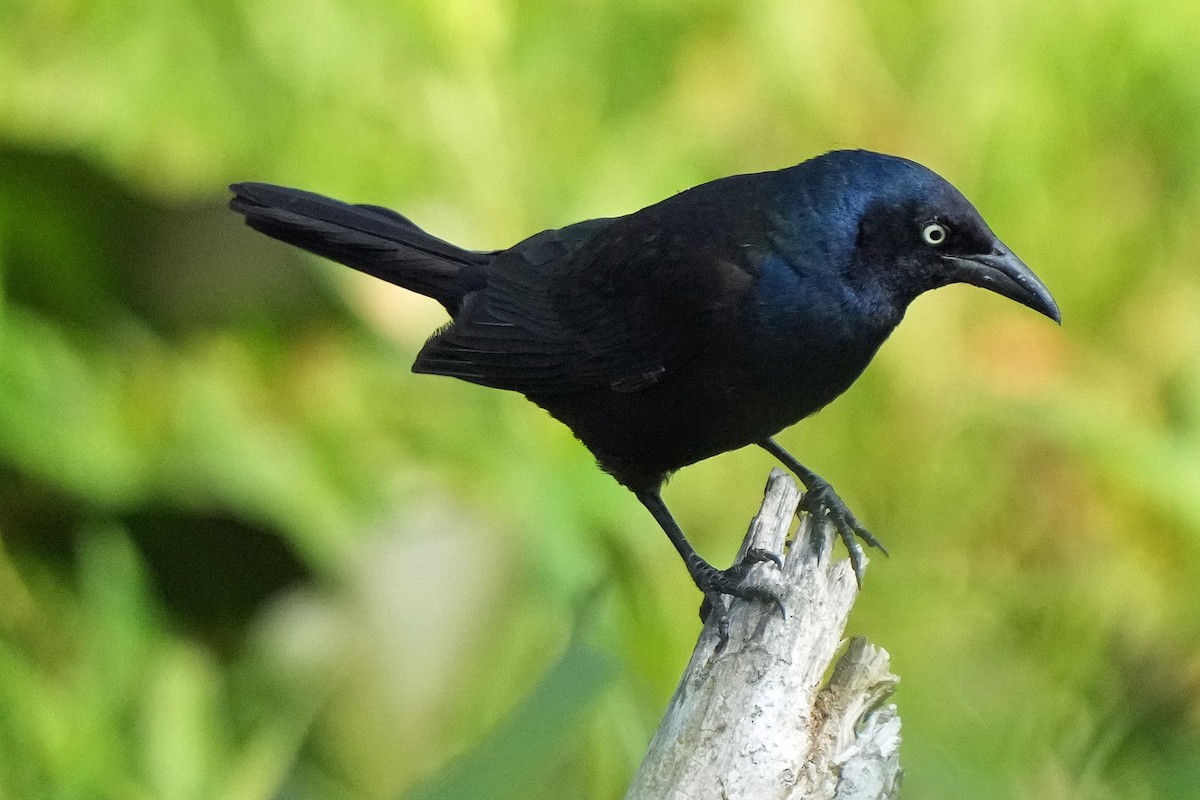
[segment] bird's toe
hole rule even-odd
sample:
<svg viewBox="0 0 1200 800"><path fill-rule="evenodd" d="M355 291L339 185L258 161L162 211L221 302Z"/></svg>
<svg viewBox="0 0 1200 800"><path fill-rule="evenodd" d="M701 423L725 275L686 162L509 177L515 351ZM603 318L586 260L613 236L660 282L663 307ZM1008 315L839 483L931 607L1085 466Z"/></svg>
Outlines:
<svg viewBox="0 0 1200 800"><path fill-rule="evenodd" d="M872 534L856 517L828 483L822 482L809 487L801 503L801 508L812 515L827 518L833 525L839 537L846 546L857 583L861 589L865 569L866 557L859 540L888 556L888 551L881 541Z"/></svg>
<svg viewBox="0 0 1200 800"><path fill-rule="evenodd" d="M704 600L700 609L701 620L708 622L711 616L715 619L722 648L727 640L729 627L727 597L737 597L771 604L783 619L787 617L782 588L777 584L751 574L751 568L756 564L770 562L778 567L782 565L782 558L774 552L762 549L752 549L736 564L725 570L711 569L697 577L697 583L704 593Z"/></svg>
<svg viewBox="0 0 1200 800"><path fill-rule="evenodd" d="M739 563L739 565L752 565L755 563L762 563L769 562L773 564L782 571L784 565L783 558L780 554L773 551L762 548L752 548L748 550Z"/></svg>

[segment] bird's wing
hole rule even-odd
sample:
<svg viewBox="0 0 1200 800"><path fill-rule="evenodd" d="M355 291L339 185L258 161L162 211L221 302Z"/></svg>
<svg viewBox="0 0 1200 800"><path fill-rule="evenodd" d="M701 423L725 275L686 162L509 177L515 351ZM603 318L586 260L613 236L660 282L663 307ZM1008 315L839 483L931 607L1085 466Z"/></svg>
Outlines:
<svg viewBox="0 0 1200 800"><path fill-rule="evenodd" d="M596 220L537 235L498 255L489 268L487 288L469 296L452 324L429 340L414 365L414 371L449 375L484 385L530 394L566 392L604 386L623 392L638 391L666 379L710 341L734 311L750 281L740 253L705 243L689 225L677 225L647 212L611 220Z"/></svg>

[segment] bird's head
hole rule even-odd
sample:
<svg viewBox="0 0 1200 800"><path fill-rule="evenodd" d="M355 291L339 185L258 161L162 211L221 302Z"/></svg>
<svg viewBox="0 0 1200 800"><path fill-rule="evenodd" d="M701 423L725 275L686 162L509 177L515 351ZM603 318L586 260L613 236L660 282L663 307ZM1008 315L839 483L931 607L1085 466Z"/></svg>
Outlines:
<svg viewBox="0 0 1200 800"><path fill-rule="evenodd" d="M971 203L958 190L931 170L906 159L862 151L841 151L820 157L828 162L823 169L839 175L836 191L848 216L855 220L854 243L846 277L856 283L870 283L886 292L901 309L924 291L955 283L967 283L990 290L1022 304L1061 323L1059 308L1044 283L994 234Z"/></svg>

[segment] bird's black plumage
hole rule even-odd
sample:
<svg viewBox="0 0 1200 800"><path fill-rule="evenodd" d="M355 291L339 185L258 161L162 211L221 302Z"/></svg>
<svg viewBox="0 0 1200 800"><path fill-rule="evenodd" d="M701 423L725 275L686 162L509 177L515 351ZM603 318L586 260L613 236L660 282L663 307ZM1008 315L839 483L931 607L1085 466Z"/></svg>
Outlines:
<svg viewBox="0 0 1200 800"><path fill-rule="evenodd" d="M854 536L878 546L828 485L775 444L772 435L823 407L852 385L918 294L956 281L981 285L1058 320L1059 312L1045 286L996 238L970 203L948 182L913 161L864 151L839 151L778 171L733 176L703 184L629 215L585 222L539 233L503 251L471 252L434 238L397 213L373 206L350 205L305 192L257 183L236 184L231 205L254 229L440 301L453 321L432 336L418 356L413 371L451 376L488 386L521 392L569 427L610 474L638 495L669 535L712 608L723 615L719 594L775 598L773 589L746 583L744 564L720 572L696 555L660 499L659 488L673 470L731 449L757 443L785 462L808 487L808 508L831 515L861 574L861 550Z"/></svg>

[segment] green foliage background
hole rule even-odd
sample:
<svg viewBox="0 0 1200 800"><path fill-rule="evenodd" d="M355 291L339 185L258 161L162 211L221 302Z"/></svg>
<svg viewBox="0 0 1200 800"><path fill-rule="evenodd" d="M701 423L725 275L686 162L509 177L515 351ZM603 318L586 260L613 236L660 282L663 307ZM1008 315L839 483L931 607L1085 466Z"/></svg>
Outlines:
<svg viewBox="0 0 1200 800"><path fill-rule="evenodd" d="M917 158L953 180L1057 294L1063 329L984 292L956 287L924 297L853 390L783 440L836 487L894 553L873 565L850 627L890 650L901 685L907 796L925 798L1192 798L1200 781L1200 9L1193 0L856 3L839 0L160 0L4 0L0 19L0 798L619 798L693 646L698 597L656 526L562 429L519 397L407 372L413 354L442 317L434 304L256 237L223 207L227 182L258 178L399 208L436 234L472 247L502 247L542 228L629 211L714 176L785 166L834 147L867 147ZM720 564L732 556L770 467L764 454L742 450L683 471L667 498L703 552Z"/></svg>

